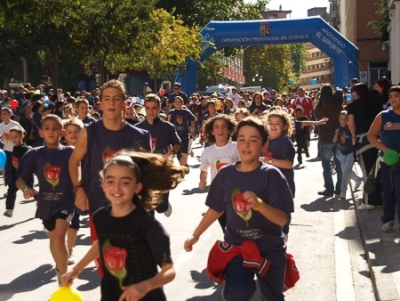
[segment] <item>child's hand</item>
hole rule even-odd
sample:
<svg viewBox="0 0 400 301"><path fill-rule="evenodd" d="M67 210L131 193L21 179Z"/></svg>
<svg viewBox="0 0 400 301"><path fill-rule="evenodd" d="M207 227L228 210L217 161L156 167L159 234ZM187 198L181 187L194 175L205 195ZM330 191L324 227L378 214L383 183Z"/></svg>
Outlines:
<svg viewBox="0 0 400 301"><path fill-rule="evenodd" d="M27 199L33 198L38 192L34 189L32 188L30 188L26 190L23 194L24 198Z"/></svg>
<svg viewBox="0 0 400 301"><path fill-rule="evenodd" d="M245 191L243 194L244 199L247 201L251 208L257 207L260 206L260 202L259 199L256 194L250 191Z"/></svg>
<svg viewBox="0 0 400 301"><path fill-rule="evenodd" d="M336 129L335 131L335 135L339 135L339 129Z"/></svg>
<svg viewBox="0 0 400 301"><path fill-rule="evenodd" d="M71 270L61 276L61 286L71 286L73 282L73 279L77 278L79 274L79 271L74 269Z"/></svg>
<svg viewBox="0 0 400 301"><path fill-rule="evenodd" d="M188 252L192 251L192 249L193 245L200 239L197 237L193 237L192 235L192 237L186 240L184 244L184 248L186 252Z"/></svg>
<svg viewBox="0 0 400 301"><path fill-rule="evenodd" d="M126 300L131 301L135 301L139 300L145 296L151 289L151 288L145 281L138 283L128 286L124 286L120 288L125 292L123 292L118 300L119 301L124 301Z"/></svg>

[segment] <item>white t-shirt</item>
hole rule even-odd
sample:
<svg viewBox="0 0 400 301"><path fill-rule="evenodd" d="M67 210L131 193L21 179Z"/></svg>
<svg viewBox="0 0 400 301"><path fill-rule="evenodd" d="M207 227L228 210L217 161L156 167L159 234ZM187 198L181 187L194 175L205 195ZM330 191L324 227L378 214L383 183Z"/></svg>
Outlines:
<svg viewBox="0 0 400 301"><path fill-rule="evenodd" d="M208 172L209 167L210 169L211 177L211 181L212 181L221 167L228 164L233 163L240 160L240 158L237 149L237 143L235 142L229 141L225 146L219 147L214 144L204 149L201 156L201 163L200 170L204 172Z"/></svg>
<svg viewBox="0 0 400 301"><path fill-rule="evenodd" d="M236 108L240 99L240 95L238 94L232 94L232 93L228 95L227 98L229 98L233 100L235 106Z"/></svg>
<svg viewBox="0 0 400 301"><path fill-rule="evenodd" d="M12 152L14 146L11 140L10 141L9 133L10 129L14 127L18 127L24 131L25 132L24 128L17 122L13 120L9 120L11 121L7 124L4 123L4 122L0 124L0 136L4 144L4 148L3 146L4 151L7 151Z"/></svg>

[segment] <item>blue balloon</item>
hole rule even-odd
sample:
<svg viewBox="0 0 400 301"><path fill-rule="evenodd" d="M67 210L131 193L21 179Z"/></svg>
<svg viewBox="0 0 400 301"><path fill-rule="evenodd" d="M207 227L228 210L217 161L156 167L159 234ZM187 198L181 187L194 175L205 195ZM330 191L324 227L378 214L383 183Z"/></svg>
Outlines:
<svg viewBox="0 0 400 301"><path fill-rule="evenodd" d="M50 101L47 99L44 100L44 105L49 105Z"/></svg>
<svg viewBox="0 0 400 301"><path fill-rule="evenodd" d="M292 85L294 84L294 80L293 79L289 79L289 84Z"/></svg>
<svg viewBox="0 0 400 301"><path fill-rule="evenodd" d="M317 79L313 78L311 81L311 82L313 85L317 84Z"/></svg>
<svg viewBox="0 0 400 301"><path fill-rule="evenodd" d="M5 152L1 149L0 150L0 169L4 167L6 162L6 156Z"/></svg>

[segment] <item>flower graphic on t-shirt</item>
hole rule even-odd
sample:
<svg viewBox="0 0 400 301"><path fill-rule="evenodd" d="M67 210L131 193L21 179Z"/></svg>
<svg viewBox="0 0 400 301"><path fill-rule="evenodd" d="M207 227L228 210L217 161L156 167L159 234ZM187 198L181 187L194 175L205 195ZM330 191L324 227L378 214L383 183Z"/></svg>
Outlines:
<svg viewBox="0 0 400 301"><path fill-rule="evenodd" d="M18 169L19 165L19 161L18 157L12 156L12 166L16 169Z"/></svg>
<svg viewBox="0 0 400 301"><path fill-rule="evenodd" d="M50 183L52 185L53 191L55 188L59 183L59 179L61 171L61 167L52 165L48 162L47 161L44 165L44 174L46 181Z"/></svg>
<svg viewBox="0 0 400 301"><path fill-rule="evenodd" d="M242 193L241 194L239 188L235 188L232 192L232 200L233 208L238 215L245 221L247 226L248 226L248 221L251 219L252 213L251 209L250 204L244 197Z"/></svg>
<svg viewBox="0 0 400 301"><path fill-rule="evenodd" d="M154 152L156 148L157 138L153 138L152 136L151 140L151 144L152 152Z"/></svg>
<svg viewBox="0 0 400 301"><path fill-rule="evenodd" d="M114 155L117 151L111 149L110 145L108 145L103 149L102 156L103 164L107 163Z"/></svg>
<svg viewBox="0 0 400 301"><path fill-rule="evenodd" d="M4 133L3 134L3 138L5 141L6 142L10 142L10 134L6 132Z"/></svg>
<svg viewBox="0 0 400 301"><path fill-rule="evenodd" d="M176 121L180 124L182 124L183 118L183 116L179 115L176 116Z"/></svg>
<svg viewBox="0 0 400 301"><path fill-rule="evenodd" d="M345 144L346 137L345 133L341 133L340 135L340 139L342 144Z"/></svg>
<svg viewBox="0 0 400 301"><path fill-rule="evenodd" d="M126 249L117 247L111 245L110 241L109 239L104 242L102 249L104 259L104 263L107 269L113 276L117 278L120 286L122 287L123 283L123 279L127 276L127 271L125 267L126 263L127 252Z"/></svg>
<svg viewBox="0 0 400 301"><path fill-rule="evenodd" d="M217 160L216 163L216 167L217 171L221 170L219 169L226 165L228 165L228 163L222 162L219 160Z"/></svg>

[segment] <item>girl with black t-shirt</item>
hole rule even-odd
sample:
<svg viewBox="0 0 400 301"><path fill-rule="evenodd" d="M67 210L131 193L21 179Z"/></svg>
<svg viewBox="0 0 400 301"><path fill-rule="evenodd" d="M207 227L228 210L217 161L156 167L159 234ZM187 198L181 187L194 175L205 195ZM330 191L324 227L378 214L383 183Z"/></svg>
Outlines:
<svg viewBox="0 0 400 301"><path fill-rule="evenodd" d="M169 237L161 225L148 210L154 209L162 201L161 193L174 188L183 178L185 174L184 167L175 166L170 159L156 154L119 152L106 163L102 172L102 188L111 205L99 209L93 216L93 221L98 235L98 239L83 258L68 272L62 276L62 285L72 285L72 280L77 277L84 267L100 256L104 275L101 281L101 301L130 300L146 300L150 301L167 300L161 287L174 279L175 275L170 252L170 244ZM158 265L161 271L156 270Z"/></svg>

